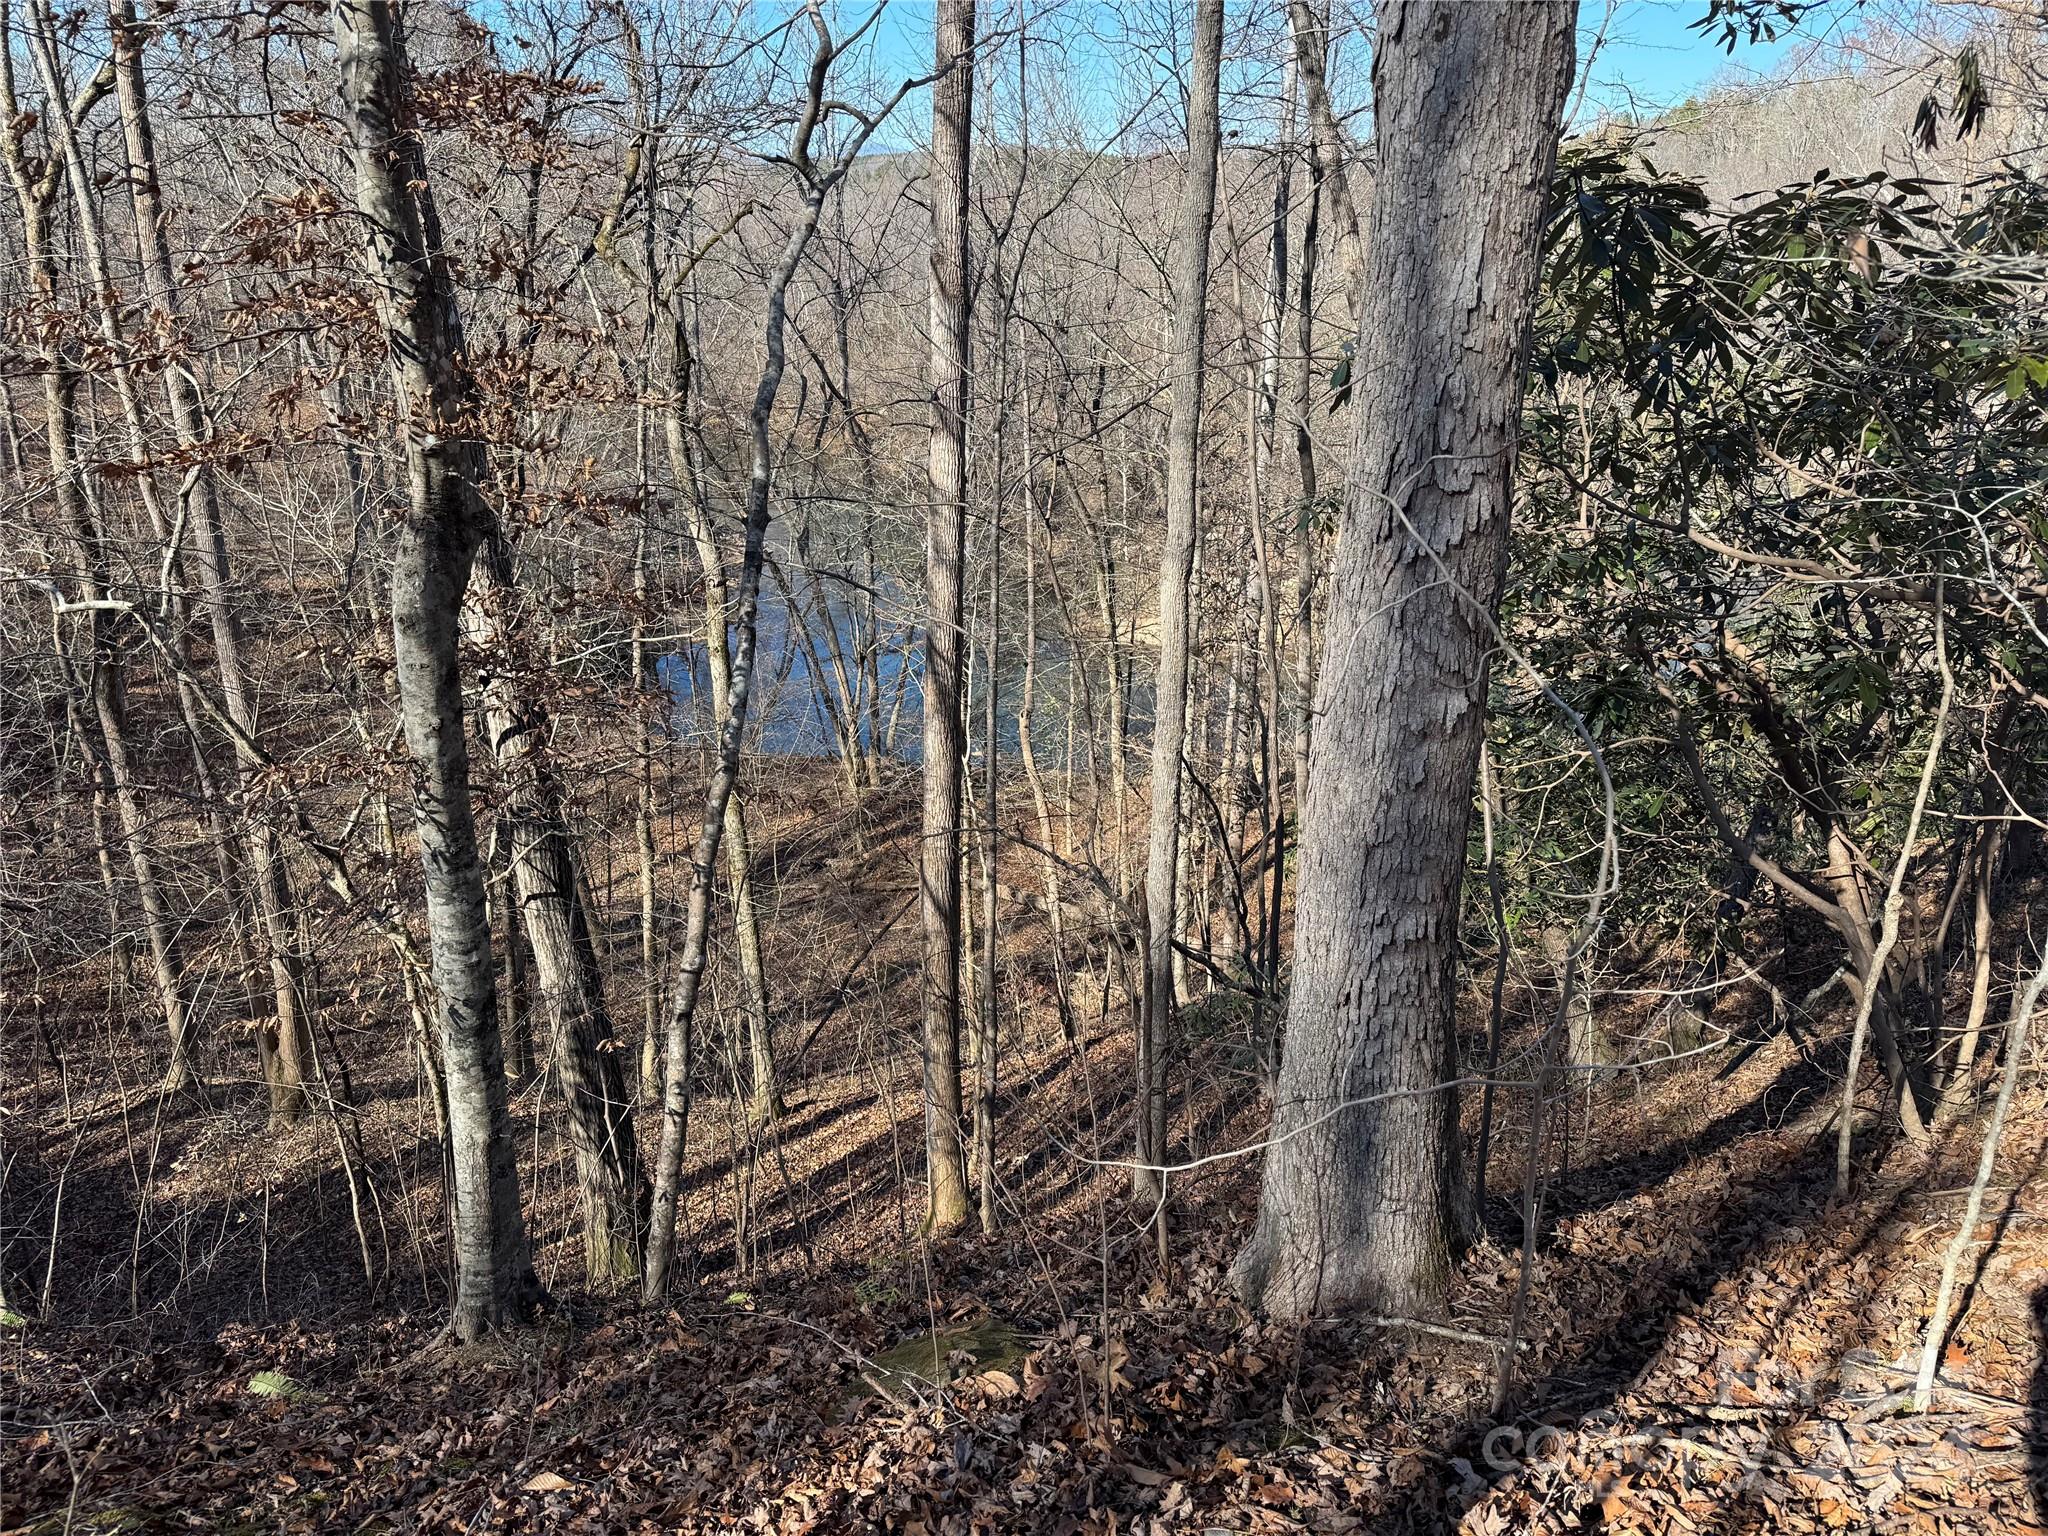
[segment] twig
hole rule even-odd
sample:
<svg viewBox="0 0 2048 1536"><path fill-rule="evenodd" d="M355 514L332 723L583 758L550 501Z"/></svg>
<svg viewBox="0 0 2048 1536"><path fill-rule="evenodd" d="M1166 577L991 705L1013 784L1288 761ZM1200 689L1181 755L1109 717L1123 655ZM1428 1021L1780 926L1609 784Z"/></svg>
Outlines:
<svg viewBox="0 0 2048 1536"><path fill-rule="evenodd" d="M2005 1123L2015 1091L2031 1018L2048 980L2048 948L2044 953L2023 998L2017 1002L2008 1029L2006 1056L2000 1090L1983 1143L1978 1170L1961 1223L1945 1257L1936 1303L1927 1331L1916 1380L1913 1405L1916 1412L1925 1412L1935 1376L1961 1261L1975 1231L1996 1159Z"/></svg>
<svg viewBox="0 0 2048 1536"><path fill-rule="evenodd" d="M1911 861L1939 759L1956 681L1947 656L1941 579L1937 576L1934 630L1936 659L1944 682L1916 796L1884 903L1880 937L1865 974L1852 1027L1837 1140L1835 1194L1839 1199L1848 1193L1853 1136L1854 1099L1865 1037L1889 959L1898 939L1905 877ZM1901 1082L1902 1110L1912 1104L1910 1082Z"/></svg>

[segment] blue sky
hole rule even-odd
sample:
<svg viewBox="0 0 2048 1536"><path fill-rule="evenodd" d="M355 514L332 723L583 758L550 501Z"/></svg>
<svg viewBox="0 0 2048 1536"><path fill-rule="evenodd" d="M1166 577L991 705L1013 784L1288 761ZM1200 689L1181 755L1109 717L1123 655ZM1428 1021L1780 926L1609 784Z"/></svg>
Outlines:
<svg viewBox="0 0 2048 1536"><path fill-rule="evenodd" d="M1722 81L1752 79L1798 59L1815 41L1853 26L1858 0L1827 0L1793 36L1766 43L1739 42L1732 53L1693 25L1707 14L1707 0L1619 0L1610 14L1605 0L1582 0L1581 58L1592 52L1591 70L1583 96L1583 116L1630 107L1653 110L1676 104ZM1078 95L1089 98L1097 116L1113 122L1118 111L1111 103L1117 66L1143 59L1148 51L1130 46L1133 31L1162 37L1170 28L1185 48L1190 0L1069 0L1064 6L1026 0L1034 40L1040 39L1034 70L1064 67ZM884 78L920 73L930 69L933 17L931 0L890 0L872 35L871 60ZM1013 26L1017 0L981 0L979 20L983 31ZM1258 11L1244 0L1235 0L1229 14L1234 35L1246 15L1267 15L1275 27L1285 13L1281 0L1257 0ZM926 106L920 95L902 108L903 128L888 138L922 137ZM1345 97L1355 96L1356 69L1363 62L1355 36L1339 47L1352 66ZM839 15L849 24L868 13L868 0L841 0ZM1514 3L1510 0L1469 0L1473 3Z"/></svg>
<svg viewBox="0 0 2048 1536"><path fill-rule="evenodd" d="M1824 6L1803 21L1796 35L1754 44L1739 40L1731 55L1717 36L1709 36L1691 26L1706 14L1705 0L1625 0L1616 8L1592 57L1590 97L1603 105L1619 108L1633 100L1643 108L1671 107L1721 80L1751 78L1796 61L1818 41L1837 35L1853 25L1858 7L1850 0ZM1592 47L1606 12L1597 0L1583 0L1581 57Z"/></svg>

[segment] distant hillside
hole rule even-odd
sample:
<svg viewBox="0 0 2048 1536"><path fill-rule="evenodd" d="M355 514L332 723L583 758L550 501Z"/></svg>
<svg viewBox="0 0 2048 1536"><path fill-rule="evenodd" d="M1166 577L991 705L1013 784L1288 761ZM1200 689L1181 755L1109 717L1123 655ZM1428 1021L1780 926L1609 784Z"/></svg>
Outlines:
<svg viewBox="0 0 2048 1536"><path fill-rule="evenodd" d="M1810 179L1823 170L1851 174L1878 169L1951 181L1964 181L2009 157L2040 168L2048 132L2048 27L2016 28L1974 40L1928 40L1901 32L1859 36L1828 54L1806 59L1784 78L1725 85L1652 119L1645 150L1660 168L1701 179L1717 200ZM1973 46L1990 106L1977 133L1959 142L1952 114L1958 79L1957 57ZM1924 148L1915 137L1916 116L1930 95L1943 109L1934 148Z"/></svg>

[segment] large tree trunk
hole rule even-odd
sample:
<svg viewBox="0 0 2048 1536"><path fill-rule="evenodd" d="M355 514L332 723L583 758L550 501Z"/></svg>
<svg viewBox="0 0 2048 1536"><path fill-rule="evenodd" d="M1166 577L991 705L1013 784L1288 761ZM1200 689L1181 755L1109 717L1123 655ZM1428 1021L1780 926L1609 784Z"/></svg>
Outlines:
<svg viewBox="0 0 2048 1536"><path fill-rule="evenodd" d="M518 1320L538 1291L524 1229L509 1116L483 870L473 817L458 651L460 615L478 549L491 530L492 516L479 495L486 465L483 446L470 435L473 410L459 314L413 112L403 32L388 0L337 0L333 25L361 209L368 234L366 261L390 349L395 388L405 419L410 501L397 529L392 581L394 656L403 728L414 763L414 812L426 882L426 901L448 1103L456 1289L451 1327L464 1342Z"/></svg>
<svg viewBox="0 0 2048 1536"><path fill-rule="evenodd" d="M945 72L934 86L932 129L930 299L932 362L929 455L930 502L927 522L921 878L924 943L923 1045L932 1231L954 1231L967 1220L966 1176L960 1135L961 927L960 837L965 726L962 694L967 376L969 332L967 223L975 0L940 0L936 17L935 64Z"/></svg>
<svg viewBox="0 0 2048 1536"><path fill-rule="evenodd" d="M1485 706L1491 618L1505 570L1513 460L1543 220L1561 110L1573 63L1575 0L1496 6L1381 0L1373 72L1379 162L1358 354L1363 380L1347 515L1332 581L1330 646L1318 687L1287 1032L1257 1226L1234 1270L1241 1292L1274 1313L1299 1316L1348 1306L1413 1316L1438 1308L1455 1238L1453 1035L1460 885Z"/></svg>

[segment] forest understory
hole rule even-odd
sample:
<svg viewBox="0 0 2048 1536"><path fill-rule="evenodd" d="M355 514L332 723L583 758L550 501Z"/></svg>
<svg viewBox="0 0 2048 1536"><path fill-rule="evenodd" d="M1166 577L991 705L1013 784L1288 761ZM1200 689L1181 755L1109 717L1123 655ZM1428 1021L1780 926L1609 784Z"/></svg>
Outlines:
<svg viewBox="0 0 2048 1536"><path fill-rule="evenodd" d="M1175 0L1146 8L1079 0L275 0L262 6L0 0L0 863L0 1536L412 1532L1385 1533L2048 1536L2048 10L2002 0Z"/></svg>
<svg viewBox="0 0 2048 1536"><path fill-rule="evenodd" d="M2010 1115L1929 1414L1904 1413L1933 1288L1975 1172L1982 1116L1957 1118L1925 1146L1871 1137L1852 1199L1831 1195L1846 1006L1784 1029L1762 986L1734 988L1701 1034L1677 1026L1654 956L1615 982L1597 1017L1613 1059L1554 1105L1540 1150L1533 1286L1505 1409L1492 1406L1521 1263L1527 1086L1499 1094L1484 1222L1437 1319L1260 1321L1229 1293L1224 1271L1255 1210L1264 1103L1246 1008L1217 995L1172 1070L1174 1159L1207 1163L1172 1179L1165 1268L1119 1168L1132 1093L1129 1029L1077 994L1078 1039L1064 1040L1046 978L1043 916L1014 915L1002 1072L999 1235L926 1240L917 1059L893 1021L916 1004L915 926L888 917L913 879L914 784L870 795L859 856L829 856L811 829L835 820L799 793L765 809L759 880L780 924L807 936L786 989L783 1117L752 1121L739 1056L709 1064L694 1115L681 1243L696 1281L658 1308L585 1291L564 1113L537 1077L513 1101L537 1268L553 1297L536 1331L447 1346L435 1131L414 1063L372 1025L377 954L323 956L329 1111L264 1138L262 1084L220 1084L207 1111L165 1113L138 1035L131 1073L66 1079L46 1061L9 1079L5 1101L11 1273L40 1280L40 1321L7 1330L0 1529L10 1533L199 1531L1415 1531L2030 1532L2048 1462L2048 1229L2048 1091L2027 1085ZM1502 1081L1523 1072L1552 1002L1534 977L1510 992ZM106 1009L107 977L79 973L44 1001L48 1026L73 1037ZM772 781L834 795L823 766L781 763ZM1463 1049L1484 1050L1485 997L1466 997ZM360 1212L334 1152L345 1119ZM599 901L629 927L626 881Z"/></svg>

